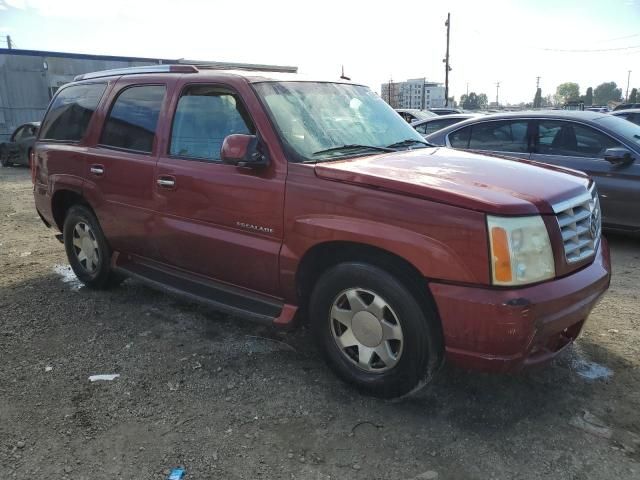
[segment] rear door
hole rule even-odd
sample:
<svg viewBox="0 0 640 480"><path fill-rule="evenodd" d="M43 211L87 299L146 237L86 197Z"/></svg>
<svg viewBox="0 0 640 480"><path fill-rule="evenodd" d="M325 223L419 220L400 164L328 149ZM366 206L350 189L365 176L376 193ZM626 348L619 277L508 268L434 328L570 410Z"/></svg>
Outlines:
<svg viewBox="0 0 640 480"><path fill-rule="evenodd" d="M467 149L481 153L497 153L501 155L526 159L530 157L531 134L532 134L530 122L525 119L497 120L475 123L453 132L448 135L449 144L455 148Z"/></svg>
<svg viewBox="0 0 640 480"><path fill-rule="evenodd" d="M109 101L104 103L98 112L101 128L96 132L95 145L88 149L85 156L85 169L86 174L85 193L91 202L105 234L113 249L153 258L157 257L157 251L149 238L152 232L157 152L156 130L159 117L165 105L169 84L173 79L167 78L162 81L146 83L139 75L120 78L109 96Z"/></svg>
<svg viewBox="0 0 640 480"><path fill-rule="evenodd" d="M590 175L596 183L600 198L603 215L603 222L608 225L627 228L640 225L640 163L636 162L622 167L613 165L604 159L605 149L623 146L620 142L603 132L584 124L562 120L550 120L542 119L537 122L534 146L533 160L582 171Z"/></svg>
<svg viewBox="0 0 640 480"><path fill-rule="evenodd" d="M223 282L275 296L279 294L278 262L283 232L283 212L286 166L272 160L268 167L255 170L223 164L220 159L220 150L225 137L231 134L255 134L263 138L243 100L254 94L247 84L242 96L227 84L192 83L183 86L173 102L175 112L163 135L168 141L159 158L154 187L157 200L158 223L155 238L163 260L173 266Z"/></svg>

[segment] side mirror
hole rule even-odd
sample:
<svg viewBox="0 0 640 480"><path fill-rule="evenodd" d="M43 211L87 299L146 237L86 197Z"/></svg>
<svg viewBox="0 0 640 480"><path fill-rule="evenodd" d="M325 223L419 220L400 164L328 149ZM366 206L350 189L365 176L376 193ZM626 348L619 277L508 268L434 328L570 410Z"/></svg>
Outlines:
<svg viewBox="0 0 640 480"><path fill-rule="evenodd" d="M251 168L264 168L270 163L267 155L261 151L258 139L256 135L236 134L225 136L221 149L221 159L223 163L240 167Z"/></svg>
<svg viewBox="0 0 640 480"><path fill-rule="evenodd" d="M634 159L632 152L625 148L621 147L614 148L610 148L605 151L604 158L613 165L618 166L624 166L632 163Z"/></svg>

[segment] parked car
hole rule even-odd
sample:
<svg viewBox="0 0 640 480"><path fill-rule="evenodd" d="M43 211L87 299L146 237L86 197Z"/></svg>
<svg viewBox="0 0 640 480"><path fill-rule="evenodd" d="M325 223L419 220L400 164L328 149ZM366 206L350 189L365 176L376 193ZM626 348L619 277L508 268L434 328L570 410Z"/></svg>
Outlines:
<svg viewBox="0 0 640 480"><path fill-rule="evenodd" d="M429 108L429 111L436 114L437 115L443 115L460 114L464 112L461 109L453 108L438 107L435 107L433 108Z"/></svg>
<svg viewBox="0 0 640 480"><path fill-rule="evenodd" d="M425 136L453 124L478 116L480 114L453 114L449 115L443 115L414 122L410 125L413 127L420 133Z"/></svg>
<svg viewBox="0 0 640 480"><path fill-rule="evenodd" d="M11 136L9 142L0 143L0 163L3 167L12 164L29 165L31 154L36 137L40 122L29 122L18 127Z"/></svg>
<svg viewBox="0 0 640 480"><path fill-rule="evenodd" d="M426 137L427 141L436 145L445 145L457 148L522 158L583 171L592 176L598 188L603 214L603 223L608 228L629 231L640 231L640 127L610 114L573 111L531 111L488 116L473 119L448 127Z"/></svg>
<svg viewBox="0 0 640 480"><path fill-rule="evenodd" d="M617 105L614 109L614 111L616 111L628 109L636 109L640 108L640 103L625 103Z"/></svg>
<svg viewBox="0 0 640 480"><path fill-rule="evenodd" d="M407 123L411 123L420 120L436 117L437 115L427 110L413 109L396 109L396 111Z"/></svg>
<svg viewBox="0 0 640 480"><path fill-rule="evenodd" d="M596 112L603 113L607 113L611 110L606 106L590 106L585 108L586 111Z"/></svg>
<svg viewBox="0 0 640 480"><path fill-rule="evenodd" d="M592 181L582 173L428 146L422 137L369 88L347 82L302 81L297 77L246 71L240 74L186 65L160 65L84 75L58 90L46 114L35 148L33 173L35 205L45 224L59 230L73 271L87 287L101 289L116 285L126 276L235 314L280 327L308 321L315 341L335 373L365 391L385 397L407 394L432 379L445 358L464 367L505 372L548 361L575 339L594 305L609 285L610 266L607 242L600 234L600 210Z"/></svg>
<svg viewBox="0 0 640 480"><path fill-rule="evenodd" d="M611 115L613 115L635 123L636 125L640 125L640 108L636 108L634 109L625 109L612 112L611 111Z"/></svg>

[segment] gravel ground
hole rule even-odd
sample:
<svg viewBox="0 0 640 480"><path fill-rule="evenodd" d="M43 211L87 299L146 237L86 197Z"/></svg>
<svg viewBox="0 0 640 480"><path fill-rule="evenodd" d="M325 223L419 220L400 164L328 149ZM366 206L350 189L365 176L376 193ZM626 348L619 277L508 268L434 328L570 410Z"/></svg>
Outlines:
<svg viewBox="0 0 640 480"><path fill-rule="evenodd" d="M445 367L432 385L410 399L395 403L362 396L333 377L315 352L307 331L277 332L162 294L131 280L110 292L95 292L79 286L67 268L63 247L40 221L33 206L29 173L25 168L0 168L0 465L3 479L164 479L172 466L184 465L188 479L566 479L640 479L640 319L640 240L621 237L610 238L614 268L612 287L591 316L578 343L548 367L519 376L484 375ZM115 380L91 383L88 377L95 374L120 374Z"/></svg>

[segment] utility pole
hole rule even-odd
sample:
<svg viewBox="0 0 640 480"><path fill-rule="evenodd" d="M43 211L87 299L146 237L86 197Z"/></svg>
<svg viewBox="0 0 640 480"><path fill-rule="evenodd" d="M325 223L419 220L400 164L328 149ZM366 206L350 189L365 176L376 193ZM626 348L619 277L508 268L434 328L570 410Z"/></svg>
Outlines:
<svg viewBox="0 0 640 480"><path fill-rule="evenodd" d="M500 107L499 106L499 91L500 83L498 80L496 83L496 108Z"/></svg>
<svg viewBox="0 0 640 480"><path fill-rule="evenodd" d="M632 71L630 69L628 72L628 79L626 93L626 102L630 101L629 100L629 89L630 79L630 75Z"/></svg>
<svg viewBox="0 0 640 480"><path fill-rule="evenodd" d="M10 35L7 35L6 38L7 43L8 47L8 49L12 49L13 45L12 46L12 41Z"/></svg>
<svg viewBox="0 0 640 480"><path fill-rule="evenodd" d="M542 77L538 76L536 78L536 89L540 88L539 87L540 78Z"/></svg>
<svg viewBox="0 0 640 480"><path fill-rule="evenodd" d="M467 81L466 86L466 94L468 98L469 92L469 84Z"/></svg>
<svg viewBox="0 0 640 480"><path fill-rule="evenodd" d="M448 13L447 18L445 25L447 28L447 36L446 55L443 61L445 64L445 107L449 106L448 105L449 89L449 71L452 69L449 65L449 58L450 24L450 13Z"/></svg>

